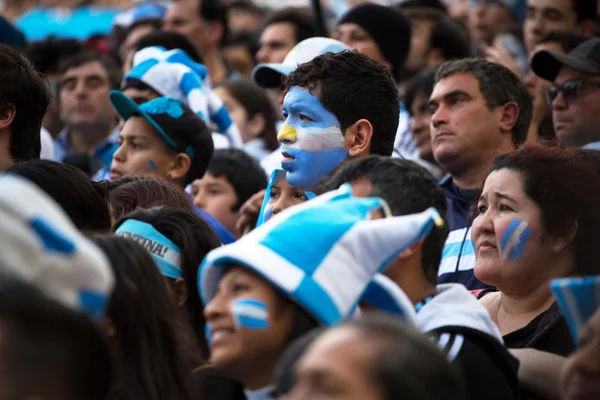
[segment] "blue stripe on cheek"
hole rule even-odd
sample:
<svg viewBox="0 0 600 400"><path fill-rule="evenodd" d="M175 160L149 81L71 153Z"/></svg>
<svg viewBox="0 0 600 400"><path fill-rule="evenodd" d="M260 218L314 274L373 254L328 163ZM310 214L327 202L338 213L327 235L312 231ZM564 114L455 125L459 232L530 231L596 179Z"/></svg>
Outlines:
<svg viewBox="0 0 600 400"><path fill-rule="evenodd" d="M282 164L287 173L286 179L290 185L302 190L311 191L318 185L321 180L341 163L347 156L347 150L336 148L334 149L328 149L320 151L308 151L297 149L287 149L286 151L296 159Z"/></svg>

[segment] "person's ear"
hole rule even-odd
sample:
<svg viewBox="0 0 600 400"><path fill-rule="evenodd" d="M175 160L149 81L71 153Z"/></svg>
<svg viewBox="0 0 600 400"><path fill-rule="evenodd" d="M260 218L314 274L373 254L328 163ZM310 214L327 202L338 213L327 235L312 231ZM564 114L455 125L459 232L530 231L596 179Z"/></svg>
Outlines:
<svg viewBox="0 0 600 400"><path fill-rule="evenodd" d="M16 115L16 109L14 105L12 104L6 104L1 107L0 108L0 129L4 129L9 127L12 123Z"/></svg>
<svg viewBox="0 0 600 400"><path fill-rule="evenodd" d="M373 134L373 127L369 121L365 119L360 119L344 131L344 145L348 152L349 157L354 158L359 156L368 155L370 151L370 145Z"/></svg>
<svg viewBox="0 0 600 400"><path fill-rule="evenodd" d="M420 251L422 250L423 244L425 240L425 238L423 238L409 247L400 254L397 258L404 261L411 258L412 257Z"/></svg>
<svg viewBox="0 0 600 400"><path fill-rule="evenodd" d="M172 163L168 171L168 177L174 181L182 180L191 168L191 159L188 154L182 153L178 153Z"/></svg>
<svg viewBox="0 0 600 400"><path fill-rule="evenodd" d="M578 222L574 220L570 225L566 232L562 235L558 237L554 237L552 243L551 248L554 253L558 253L564 249L570 244L572 243L577 232L578 228Z"/></svg>
<svg viewBox="0 0 600 400"><path fill-rule="evenodd" d="M257 114L251 118L248 122L248 130L250 134L251 137L254 138L258 137L264 130L265 126L265 120L262 114Z"/></svg>
<svg viewBox="0 0 600 400"><path fill-rule="evenodd" d="M176 296L176 303L178 308L183 308L187 304L189 293L187 287L186 281L180 277L175 280L173 284L174 291Z"/></svg>
<svg viewBox="0 0 600 400"><path fill-rule="evenodd" d="M511 131L517 123L520 112L519 107L515 102L509 102L501 106L501 112L499 124L500 131L503 133L507 133Z"/></svg>

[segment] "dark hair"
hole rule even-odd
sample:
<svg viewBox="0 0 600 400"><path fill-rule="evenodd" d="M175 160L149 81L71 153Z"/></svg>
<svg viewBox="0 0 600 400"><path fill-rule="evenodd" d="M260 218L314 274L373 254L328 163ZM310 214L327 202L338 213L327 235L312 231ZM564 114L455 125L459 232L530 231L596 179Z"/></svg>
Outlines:
<svg viewBox="0 0 600 400"><path fill-rule="evenodd" d="M61 62L69 58L78 54L83 51L83 45L77 39L62 39L51 37L42 41L32 42L27 48L25 53L27 57L33 64L38 72L45 74L58 73Z"/></svg>
<svg viewBox="0 0 600 400"><path fill-rule="evenodd" d="M28 60L12 47L4 44L0 44L0 82L2 82L2 89L0 93L0 113L4 115L14 109L15 115L10 127L10 143L9 152L14 161L23 161L39 158L41 149L40 133L42 121L50 101L50 94L46 84Z"/></svg>
<svg viewBox="0 0 600 400"><path fill-rule="evenodd" d="M467 393L464 378L455 364L450 364L437 347L413 328L403 322L391 317L375 313L366 315L359 318L346 322L341 326L358 330L366 343L371 342L374 352L370 368L365 368L370 376L370 381L377 384L384 400L393 400L402 398L426 400L461 400L467 398Z"/></svg>
<svg viewBox="0 0 600 400"><path fill-rule="evenodd" d="M528 146L514 152L498 157L490 167L489 172L504 169L508 169L519 173L522 178L524 191L540 208L544 231L555 238L566 235L576 222L577 230L573 239L576 273L595 275L600 273L600 268L597 261L597 240L600 235L600 211L597 206L600 202L600 193L597 189L600 178L600 163L592 161L599 159L589 154L594 151L575 148L564 148L554 145Z"/></svg>
<svg viewBox="0 0 600 400"><path fill-rule="evenodd" d="M125 40L136 28L147 26L154 28L156 30L158 30L162 28L163 21L159 18L151 18L149 19L142 19L135 22L130 26L127 29L124 35Z"/></svg>
<svg viewBox="0 0 600 400"><path fill-rule="evenodd" d="M587 20L597 20L597 0L570 0L577 18L577 23Z"/></svg>
<svg viewBox="0 0 600 400"><path fill-rule="evenodd" d="M448 10L446 5L442 1L438 0L408 0L398 3L396 7L400 10L405 12L410 18L409 12L413 11L422 10L427 10L436 11L442 14L447 14Z"/></svg>
<svg viewBox="0 0 600 400"><path fill-rule="evenodd" d="M382 64L366 56L355 51L344 51L337 53L328 53L316 57L311 61L300 65L284 79L285 89L289 90L292 86L304 87L311 91L319 89L318 97L324 107L336 116L340 122L342 132L357 121L363 118L368 120L373 126L373 134L370 146L370 154L390 156L393 151L394 142L399 121L399 96L397 87L391 75Z"/></svg>
<svg viewBox="0 0 600 400"><path fill-rule="evenodd" d="M288 7L275 11L268 15L263 25L261 32L270 25L278 23L288 23L294 26L295 38L296 44L306 39L317 36L317 28L315 24L315 18L310 8Z"/></svg>
<svg viewBox="0 0 600 400"><path fill-rule="evenodd" d="M177 32L164 31L158 30L142 37L135 43L134 47L136 51L149 47L160 46L168 50L180 49L187 53L195 62L203 64L203 60L199 52L187 37Z"/></svg>
<svg viewBox="0 0 600 400"><path fill-rule="evenodd" d="M517 121L512 129L512 137L514 145L517 146L524 142L527 136L529 126L532 116L532 101L527 90L521 81L520 78L507 68L499 64L476 58L468 58L466 59L448 61L442 64L439 68L436 75L436 84L441 80L449 76L461 73L471 73L477 80L479 85L479 89L485 99L488 108L490 109L501 106L509 102L515 102L519 108L519 113Z"/></svg>
<svg viewBox="0 0 600 400"><path fill-rule="evenodd" d="M568 53L576 47L590 38L591 37L572 31L550 31L539 39L537 42L538 46L540 44L552 43L555 42L559 44L564 53Z"/></svg>
<svg viewBox="0 0 600 400"><path fill-rule="evenodd" d="M115 231L126 219L133 219L150 224L158 231L181 249L181 267L188 291L188 297L186 305L189 316L189 320L193 327L198 341L198 346L204 358L208 358L208 348L205 337L205 321L203 313L204 308L200 300L197 283L198 268L208 252L220 246L220 241L212 230L203 219L192 213L177 209L160 207L154 207L150 209L139 209L129 214L116 223L114 227Z"/></svg>
<svg viewBox="0 0 600 400"><path fill-rule="evenodd" d="M192 369L197 366L198 359L189 340L184 337L183 324L179 322L179 314L173 312L174 302L156 265L149 253L139 244L129 239L113 236L106 236L92 239L108 257L115 277L115 285L107 313L114 330L114 336L112 341L117 370L115 385L108 399L139 399L160 400L164 398L186 400L194 398L192 391Z"/></svg>
<svg viewBox="0 0 600 400"><path fill-rule="evenodd" d="M109 209L114 220L118 220L130 213L139 208L144 209L161 206L180 209L188 212L192 212L192 208L184 193L177 185L166 179L160 177L148 175L142 176L129 176L107 183L107 201Z"/></svg>
<svg viewBox="0 0 600 400"><path fill-rule="evenodd" d="M0 287L0 330L2 338L0 345L0 391L2 398L11 399L35 397L46 398L60 398L66 400L104 400L110 388L113 368L109 350L103 335L94 323L81 313L66 307L45 295L38 289L26 283L2 276Z"/></svg>
<svg viewBox="0 0 600 400"><path fill-rule="evenodd" d="M244 0L237 0L230 3L229 6L228 11L236 10L245 11L249 13L253 14L257 16L264 16L266 11L265 9L258 6L253 2L251 2Z"/></svg>
<svg viewBox="0 0 600 400"><path fill-rule="evenodd" d="M435 75L437 71L437 66L435 66L424 70L414 77L408 82L404 97L406 108L410 114L411 113L412 105L417 95L422 94L427 99L429 99L435 84Z"/></svg>
<svg viewBox="0 0 600 400"><path fill-rule="evenodd" d="M468 32L463 25L449 17L444 17L436 20L431 29L430 45L431 49L437 49L445 60L463 59L472 56L472 50Z"/></svg>
<svg viewBox="0 0 600 400"><path fill-rule="evenodd" d="M261 190L266 188L267 184L266 176L264 171L257 161L243 151L238 149L224 149L215 151L208 167L207 171L216 178L223 176L230 183L234 189L236 194L237 200L231 211L238 211L243 204L253 195Z"/></svg>
<svg viewBox="0 0 600 400"><path fill-rule="evenodd" d="M96 53L88 50L77 54L65 60L59 67L59 71L63 76L69 69L77 68L90 63L99 63L105 70L108 76L110 85L112 90L118 90L119 89L122 77L122 72L118 65L111 59L105 55ZM59 91L60 93L60 86Z"/></svg>
<svg viewBox="0 0 600 400"><path fill-rule="evenodd" d="M224 40L228 35L228 30L227 9L224 5L220 0L197 0L199 7L199 16L206 21L213 23L217 23L221 24L223 29L222 36L220 40L222 45Z"/></svg>
<svg viewBox="0 0 600 400"><path fill-rule="evenodd" d="M252 32L244 31L230 33L223 44L223 48L231 46L233 47L238 46L244 46L253 57L255 56L259 49L258 43L256 35Z"/></svg>
<svg viewBox="0 0 600 400"><path fill-rule="evenodd" d="M429 172L414 162L408 160L375 156L346 161L326 184L328 190L336 189L345 183L367 179L372 185L370 196L382 198L390 207L392 214L396 216L419 213L431 207L436 208L442 218L446 221L447 205L445 196L437 182ZM429 282L435 285L444 246L449 231L447 223L442 227L437 227L432 230L423 243L422 269Z"/></svg>
<svg viewBox="0 0 600 400"><path fill-rule="evenodd" d="M267 149L273 151L279 148L279 143L277 139L276 118L275 112L271 102L266 93L266 91L251 82L246 80L239 79L237 80L227 81L221 85L225 89L243 106L246 111L248 119L252 118L256 115L262 115L266 126L259 136L263 139Z"/></svg>
<svg viewBox="0 0 600 400"><path fill-rule="evenodd" d="M279 360L275 369L274 378L274 391L277 397L278 397L288 394L293 388L295 384L295 367L298 360L300 359L307 349L326 329L321 327L322 328L316 328L306 333L290 343Z"/></svg>
<svg viewBox="0 0 600 400"><path fill-rule="evenodd" d="M37 185L59 204L79 230L85 231L106 232L110 230L111 221L109 211L104 198L104 190L102 185L91 180L84 172L73 166L49 160L32 160L24 162L16 163L9 167L5 172L26 178Z"/></svg>

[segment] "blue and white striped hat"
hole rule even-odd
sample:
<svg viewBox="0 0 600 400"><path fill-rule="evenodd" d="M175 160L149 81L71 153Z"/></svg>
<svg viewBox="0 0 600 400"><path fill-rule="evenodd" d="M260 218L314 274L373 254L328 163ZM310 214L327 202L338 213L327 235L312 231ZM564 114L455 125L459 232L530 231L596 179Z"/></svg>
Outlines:
<svg viewBox="0 0 600 400"><path fill-rule="evenodd" d="M127 28L140 21L155 19L162 19L166 11L166 6L158 3L151 2L147 2L136 6L116 16L113 21L113 24L120 27Z"/></svg>
<svg viewBox="0 0 600 400"><path fill-rule="evenodd" d="M234 243L211 251L206 257L198 275L198 283L202 301L206 304L213 298L224 267L234 264L249 268L269 282L302 307L322 325L331 325L341 321L351 315L375 274L383 270L390 262L407 248L426 236L436 222L440 221L439 213L432 208L418 214L375 220L371 219L371 212L383 207L383 200L376 198L352 198L350 185L346 184L336 191L327 193L305 203L288 209L274 216L266 223ZM386 239L391 235L398 240L393 241Z"/></svg>
<svg viewBox="0 0 600 400"><path fill-rule="evenodd" d="M315 37L304 40L296 45L286 56L283 63L278 63L260 64L253 69L252 76L252 80L258 85L265 88L279 88L282 82L282 78L296 69L301 64L311 61L316 57L330 52L337 53L346 50L351 50L350 47L339 41L329 38L319 37Z"/></svg>
<svg viewBox="0 0 600 400"><path fill-rule="evenodd" d="M128 79L138 80L147 85L161 95L179 100L187 105L208 124L212 121L217 127L218 132L224 134L229 140L232 147L239 148L244 145L238 128L233 122L222 101L212 89L207 70L204 66L192 60L187 53L180 49L168 50L159 46L143 48L134 54L133 61L133 68L124 77L125 86Z"/></svg>
<svg viewBox="0 0 600 400"><path fill-rule="evenodd" d="M48 195L33 184L20 178L6 175L0 177L0 264L0 273L19 278L38 287L51 297L70 307L81 311L95 319L101 318L109 301L114 284L114 277L109 263L104 253L78 231L62 209Z"/></svg>
<svg viewBox="0 0 600 400"><path fill-rule="evenodd" d="M591 277L563 278L554 280L550 283L550 287L555 297L558 304L561 309L569 327L575 343L578 343L579 331L587 322L594 313L600 306L600 276L589 276Z"/></svg>

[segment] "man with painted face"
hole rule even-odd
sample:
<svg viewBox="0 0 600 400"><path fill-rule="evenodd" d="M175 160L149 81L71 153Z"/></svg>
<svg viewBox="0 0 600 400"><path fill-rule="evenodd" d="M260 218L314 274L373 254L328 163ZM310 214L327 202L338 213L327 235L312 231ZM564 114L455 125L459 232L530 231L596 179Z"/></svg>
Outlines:
<svg viewBox="0 0 600 400"><path fill-rule="evenodd" d="M355 158L373 154L388 156L392 154L396 130L398 125L399 105L398 93L392 77L382 64L366 56L353 51L345 51L338 53L327 53L301 65L284 79L286 94L283 105L284 123L277 137L282 144L282 165L290 185L305 191L313 191L320 181L347 158Z"/></svg>

